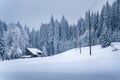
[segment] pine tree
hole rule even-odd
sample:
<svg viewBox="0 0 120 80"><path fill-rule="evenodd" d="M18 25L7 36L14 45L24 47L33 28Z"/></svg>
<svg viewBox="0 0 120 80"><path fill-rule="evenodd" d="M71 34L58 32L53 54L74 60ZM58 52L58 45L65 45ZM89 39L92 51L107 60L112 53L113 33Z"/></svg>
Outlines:
<svg viewBox="0 0 120 80"><path fill-rule="evenodd" d="M105 7L105 5L104 5L101 11L99 19L99 25L97 26L99 26L98 30L99 38L99 44L101 44L101 37L104 27L103 28L104 19Z"/></svg>
<svg viewBox="0 0 120 80"><path fill-rule="evenodd" d="M5 58L5 48L3 40L0 39L0 54L2 58L3 61Z"/></svg>
<svg viewBox="0 0 120 80"><path fill-rule="evenodd" d="M112 40L111 36L112 38L111 34L112 36L111 31L112 33L111 28L111 22L110 24L111 20L111 8L108 2L106 4L104 15L103 29L102 32L103 30L102 35L101 42L102 48L103 48L107 47L111 45L111 38Z"/></svg>
<svg viewBox="0 0 120 80"><path fill-rule="evenodd" d="M103 32L101 36L102 36L101 39L101 44L102 48L105 48L111 45L111 43L109 39L109 31L107 30L110 30L106 27L105 22L103 26L104 28Z"/></svg>
<svg viewBox="0 0 120 80"><path fill-rule="evenodd" d="M48 35L49 39L48 44L49 55L53 55L54 53L54 29L55 25L53 16L51 16L50 22L49 25L48 29L49 27Z"/></svg>
<svg viewBox="0 0 120 80"><path fill-rule="evenodd" d="M60 29L61 33L60 31L61 35L61 40L63 41L67 41L68 39L68 35L69 25L67 21L63 15L62 18L60 25L60 27L61 31Z"/></svg>
<svg viewBox="0 0 120 80"><path fill-rule="evenodd" d="M81 37L85 32L85 23L82 17L79 21L78 19L77 28L77 32L78 42L77 43L80 49L80 53L82 53L81 48L82 44L82 40Z"/></svg>
<svg viewBox="0 0 120 80"><path fill-rule="evenodd" d="M7 29L7 27L6 23L5 23L2 21L0 21L0 54L2 58L3 61L5 58L5 46L3 38L4 37L4 33Z"/></svg>
<svg viewBox="0 0 120 80"><path fill-rule="evenodd" d="M89 45L89 15L90 17L88 10L85 15L85 31L86 29L84 36L82 37L84 41L84 45L87 46Z"/></svg>
<svg viewBox="0 0 120 80"><path fill-rule="evenodd" d="M57 54L58 52L58 48L59 36L59 32L60 24L56 19L55 23L54 34L55 34L54 37L54 54Z"/></svg>
<svg viewBox="0 0 120 80"><path fill-rule="evenodd" d="M95 13L93 13L92 16L91 20L93 21L91 21L92 23L91 27L92 26L91 32L93 33L91 33L92 39L92 45L95 45L99 43L98 40L100 35L99 32L100 31L99 28L100 30L99 25L99 12Z"/></svg>

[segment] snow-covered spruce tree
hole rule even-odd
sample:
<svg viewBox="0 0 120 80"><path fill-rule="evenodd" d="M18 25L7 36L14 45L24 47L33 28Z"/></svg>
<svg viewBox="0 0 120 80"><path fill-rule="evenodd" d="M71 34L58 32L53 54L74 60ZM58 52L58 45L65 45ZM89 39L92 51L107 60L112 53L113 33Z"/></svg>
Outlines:
<svg viewBox="0 0 120 80"><path fill-rule="evenodd" d="M38 31L36 31L36 47L39 48L39 44L40 38L40 32Z"/></svg>
<svg viewBox="0 0 120 80"><path fill-rule="evenodd" d="M73 34L75 29L74 29L73 25L70 25L69 30L69 35L68 33L69 39L69 41L72 41L73 39Z"/></svg>
<svg viewBox="0 0 120 80"><path fill-rule="evenodd" d="M107 1L105 8L104 15L104 19L102 31L101 40L101 44L102 48L103 48L107 47L111 45L111 38L112 40L111 36L112 38L111 34L112 36L111 32L112 34L111 27L111 7Z"/></svg>
<svg viewBox="0 0 120 80"><path fill-rule="evenodd" d="M49 53L49 57L50 56L54 54L54 32L55 24L53 16L51 16L50 22L48 28L49 29L48 34L48 49L47 49Z"/></svg>
<svg viewBox="0 0 120 80"><path fill-rule="evenodd" d="M67 41L68 39L68 35L69 25L67 21L63 15L61 20L60 27L60 31L61 35L60 36L62 41Z"/></svg>
<svg viewBox="0 0 120 80"><path fill-rule="evenodd" d="M33 28L32 31L30 35L30 41L31 47L36 48L36 32Z"/></svg>
<svg viewBox="0 0 120 80"><path fill-rule="evenodd" d="M77 48L77 42L78 42L78 39L77 39L77 26L74 24L73 25L70 25L68 33L69 32L69 35L68 35L69 37L68 38L69 40L68 41L71 41L71 43L73 43L73 47L72 48ZM71 48L71 47L70 47Z"/></svg>
<svg viewBox="0 0 120 80"><path fill-rule="evenodd" d="M111 20L112 29L113 39L112 40L113 42L117 42L120 41L119 37L120 38L118 35L119 35L120 27L120 0L116 0L112 5L112 22Z"/></svg>
<svg viewBox="0 0 120 80"><path fill-rule="evenodd" d="M112 16L111 14L112 18L112 24L111 22L112 28L113 33L115 30L116 28L117 30L118 24L118 16L119 16L118 11L118 7L117 3L118 5L117 0L112 4L112 6L111 11L112 9Z"/></svg>
<svg viewBox="0 0 120 80"><path fill-rule="evenodd" d="M118 23L117 29L119 29L120 31L120 0L115 1L117 2L117 7L116 5L117 9L117 21L118 19L117 25Z"/></svg>
<svg viewBox="0 0 120 80"><path fill-rule="evenodd" d="M5 58L5 48L3 40L0 39L0 55L2 58L3 61Z"/></svg>
<svg viewBox="0 0 120 80"><path fill-rule="evenodd" d="M28 26L26 24L24 27L24 34L26 34L25 37L26 35L26 39L28 39L28 45L26 46L30 47L30 31Z"/></svg>
<svg viewBox="0 0 120 80"><path fill-rule="evenodd" d="M81 36L82 42L83 47L84 46L88 46L89 44L89 12L86 12L85 17L85 33Z"/></svg>
<svg viewBox="0 0 120 80"><path fill-rule="evenodd" d="M49 39L48 34L49 31L48 26L50 25L46 24L42 24L40 27L40 39L39 43L40 49L44 49L43 48L44 45L46 47L47 55L49 55L48 52L48 47L49 49L48 44ZM43 50L43 52L44 52L44 51Z"/></svg>
<svg viewBox="0 0 120 80"><path fill-rule="evenodd" d="M92 33L91 32L92 38L92 45L95 45L99 43L98 41L99 39L99 30L100 32L99 27L99 12L95 13L92 13L91 21L92 19L91 23L92 21L92 27L91 31Z"/></svg>
<svg viewBox="0 0 120 80"><path fill-rule="evenodd" d="M103 27L105 27L103 31L102 30L101 40L101 44L102 48L105 48L111 45L111 42L109 38L109 30L104 23Z"/></svg>
<svg viewBox="0 0 120 80"><path fill-rule="evenodd" d="M106 5L104 5L100 13L99 21L98 28L99 26L98 30L99 38L98 37L99 40L98 41L100 45L101 41L101 37L103 28L104 18L105 6Z"/></svg>
<svg viewBox="0 0 120 80"><path fill-rule="evenodd" d="M39 46L40 42L40 32L39 31L35 31L33 27L31 34L30 32L30 42L29 40L30 44L30 47L36 48L40 48L40 44Z"/></svg>
<svg viewBox="0 0 120 80"><path fill-rule="evenodd" d="M5 23L2 21L0 21L0 58L1 56L3 61L5 58L5 46L3 38L4 33L7 29L7 27L6 23Z"/></svg>
<svg viewBox="0 0 120 80"><path fill-rule="evenodd" d="M80 21L79 19L77 25L78 29L79 33L78 31L79 37L84 34L86 29L85 28L85 22L83 18L80 18Z"/></svg>
<svg viewBox="0 0 120 80"><path fill-rule="evenodd" d="M78 40L77 45L79 49L80 47L80 54L81 52L82 41L81 37L85 32L85 22L83 18L79 19L81 20L78 20L77 27L77 32L76 30L77 34L77 38Z"/></svg>
<svg viewBox="0 0 120 80"><path fill-rule="evenodd" d="M54 34L54 55L58 53L58 48L59 36L59 32L60 24L56 19L55 23Z"/></svg>

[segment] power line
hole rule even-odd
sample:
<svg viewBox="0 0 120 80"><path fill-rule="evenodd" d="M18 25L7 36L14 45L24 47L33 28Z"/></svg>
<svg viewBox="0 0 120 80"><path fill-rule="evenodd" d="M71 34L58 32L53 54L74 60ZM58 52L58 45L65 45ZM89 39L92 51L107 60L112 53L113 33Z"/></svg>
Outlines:
<svg viewBox="0 0 120 80"><path fill-rule="evenodd" d="M91 8L87 10L91 11L92 8L93 10L93 8L96 4L98 0L95 0L91 7L89 7ZM83 13L79 15L82 17L83 14L84 16L84 11Z"/></svg>
<svg viewBox="0 0 120 80"><path fill-rule="evenodd" d="M95 1L92 6L91 6L89 10L93 9L93 8L96 4L98 0L95 0Z"/></svg>

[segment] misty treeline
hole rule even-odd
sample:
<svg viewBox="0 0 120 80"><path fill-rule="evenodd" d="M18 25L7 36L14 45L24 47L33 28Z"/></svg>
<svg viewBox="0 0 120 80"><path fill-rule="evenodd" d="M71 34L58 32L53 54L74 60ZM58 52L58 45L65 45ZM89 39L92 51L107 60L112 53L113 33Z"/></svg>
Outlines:
<svg viewBox="0 0 120 80"><path fill-rule="evenodd" d="M20 58L23 53L24 55L25 50L27 47L38 48L43 51L44 55L45 56L49 56L57 54L74 48L78 48L86 46L90 45L89 44L89 23L91 26L91 39L92 45L96 45L100 44L102 48L103 48L107 47L111 45L111 42L120 42L120 0L116 0L111 6L107 1L106 4L107 5L104 5L101 11L93 12L92 11L90 15L88 10L85 14L85 18L80 18L77 23L77 24L70 25L64 16L63 15L61 21L55 20L54 19L53 15L52 15L49 23L45 24L42 23L39 30L35 31L37 30L32 29L30 32L29 27L25 26L26 27L22 27L19 22L16 25L15 23L7 24L4 22L0 21L0 53L3 59L11 59ZM89 18L90 16L90 20Z"/></svg>

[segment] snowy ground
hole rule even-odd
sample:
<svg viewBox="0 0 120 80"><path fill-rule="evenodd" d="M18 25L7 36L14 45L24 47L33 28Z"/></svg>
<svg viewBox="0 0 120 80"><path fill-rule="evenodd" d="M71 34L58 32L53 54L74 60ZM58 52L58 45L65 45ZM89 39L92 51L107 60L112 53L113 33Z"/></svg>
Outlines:
<svg viewBox="0 0 120 80"><path fill-rule="evenodd" d="M73 49L68 51L51 57L41 58L23 59L14 60L8 61L0 62L0 80L120 80L120 43L113 43L113 46L107 47L109 48L101 49L102 48L98 45L99 46L94 46L92 47L92 51L93 55L91 56L89 56L89 49L88 47L82 48L82 54L79 53L79 49ZM115 49L113 48L115 48L119 49L115 51L111 51Z"/></svg>

